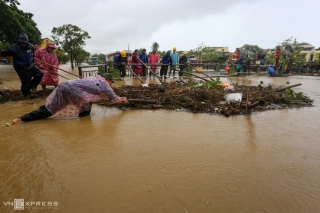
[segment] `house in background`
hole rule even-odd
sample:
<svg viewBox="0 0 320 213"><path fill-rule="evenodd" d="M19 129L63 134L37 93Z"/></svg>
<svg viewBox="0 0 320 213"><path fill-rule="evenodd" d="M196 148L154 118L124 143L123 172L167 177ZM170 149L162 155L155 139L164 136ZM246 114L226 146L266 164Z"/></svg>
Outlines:
<svg viewBox="0 0 320 213"><path fill-rule="evenodd" d="M47 43L52 42L54 42L48 38L44 38L43 40L42 38L42 41L40 45L40 48L45 48L47 44Z"/></svg>
<svg viewBox="0 0 320 213"><path fill-rule="evenodd" d="M315 61L317 61L319 64L320 60L320 46L319 48L315 49L314 57Z"/></svg>
<svg viewBox="0 0 320 213"><path fill-rule="evenodd" d="M299 43L299 45L302 49L300 53L300 54L304 59L305 57L306 62L309 62L314 61L315 55L315 46L312 45L308 43L304 42L303 43Z"/></svg>
<svg viewBox="0 0 320 213"><path fill-rule="evenodd" d="M227 47L209 47L210 49L215 51L218 52L223 53L224 55L224 53L228 54L229 52L229 48Z"/></svg>

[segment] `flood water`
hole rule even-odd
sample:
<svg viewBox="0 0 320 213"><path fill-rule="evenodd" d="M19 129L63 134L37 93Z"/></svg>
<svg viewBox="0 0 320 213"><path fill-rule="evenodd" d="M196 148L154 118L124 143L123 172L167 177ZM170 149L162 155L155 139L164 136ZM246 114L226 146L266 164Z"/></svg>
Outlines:
<svg viewBox="0 0 320 213"><path fill-rule="evenodd" d="M37 109L44 101L32 100L0 104L0 201L0 212L15 212L13 207L7 203L19 198L24 199L26 212L175 212L320 212L320 124L320 77L292 76L285 78L262 77L231 77L223 80L255 85L261 81L282 87L288 80L291 84L302 83L302 86L293 88L306 94L315 100L316 107L278 110L254 113L250 116L238 116L226 117L213 115L161 110L122 110L94 105L90 117L63 120L59 119L49 119L22 124L6 128L5 123L27 112ZM0 80L5 81L0 87L20 88L20 81L10 65L0 65ZM46 202L45 206L36 206L37 201ZM129 79L125 83L139 83ZM60 66L70 71L69 65Z"/></svg>

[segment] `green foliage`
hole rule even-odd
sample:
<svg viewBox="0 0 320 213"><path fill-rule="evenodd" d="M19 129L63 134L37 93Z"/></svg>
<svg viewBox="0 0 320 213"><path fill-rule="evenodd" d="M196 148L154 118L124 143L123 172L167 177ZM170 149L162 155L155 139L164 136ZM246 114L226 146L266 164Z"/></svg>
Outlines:
<svg viewBox="0 0 320 213"><path fill-rule="evenodd" d="M100 63L105 63L106 61L106 54L99 53L99 54L96 53L91 56L93 57L98 57L99 63L102 64ZM90 52L89 55L90 57Z"/></svg>
<svg viewBox="0 0 320 213"><path fill-rule="evenodd" d="M56 49L55 52L56 56L57 54L58 60L60 63L64 63L68 61L69 59L68 55L64 53L65 52L58 50L60 49Z"/></svg>
<svg viewBox="0 0 320 213"><path fill-rule="evenodd" d="M10 43L8 42L0 42L0 50L2 50L6 48L6 47L10 45Z"/></svg>
<svg viewBox="0 0 320 213"><path fill-rule="evenodd" d="M16 42L19 33L25 33L28 35L30 43L39 43L41 40L41 34L34 21L32 20L33 14L18 9L17 5L21 5L18 0L0 0L0 42L12 43Z"/></svg>
<svg viewBox="0 0 320 213"><path fill-rule="evenodd" d="M235 65L232 63L230 66L229 75L231 75L235 73Z"/></svg>
<svg viewBox="0 0 320 213"><path fill-rule="evenodd" d="M218 52L211 48L204 45L203 42L198 46L198 47L189 51L190 56L191 55L193 55L197 58L202 62L202 61L213 62L219 62L219 59L222 60L220 59L224 60L224 59L223 55L219 52Z"/></svg>
<svg viewBox="0 0 320 213"><path fill-rule="evenodd" d="M71 65L72 69L74 68L73 63L73 61L79 52L86 43L85 40L91 38L88 33L88 32L84 31L79 27L75 25L67 24L56 28L55 26L52 30L52 37L56 45L58 46L66 52L68 53L71 60Z"/></svg>
<svg viewBox="0 0 320 213"><path fill-rule="evenodd" d="M152 42L151 51L152 52L154 48L157 52L159 48L159 44L157 42L154 42L153 44Z"/></svg>
<svg viewBox="0 0 320 213"><path fill-rule="evenodd" d="M77 48L75 52L75 59L77 63L80 63L86 60L90 55L90 53L81 48ZM104 56L104 61L102 62L105 62L106 55L104 55L105 57Z"/></svg>
<svg viewBox="0 0 320 213"><path fill-rule="evenodd" d="M261 69L260 65L257 65L257 73L261 73Z"/></svg>
<svg viewBox="0 0 320 213"><path fill-rule="evenodd" d="M10 5L10 7L13 7L21 4L19 2L18 0L0 0L3 1L5 3Z"/></svg>
<svg viewBox="0 0 320 213"><path fill-rule="evenodd" d="M300 54L302 50L302 47L299 46L299 42L297 42L296 38L290 37L292 38L287 39L282 42L281 46L288 45L288 44L292 46L293 50L294 50L292 59L294 60L291 62L298 64L302 64L306 62L305 58L301 55ZM280 60L282 60L285 64L289 63L291 57L288 57L281 55Z"/></svg>
<svg viewBox="0 0 320 213"><path fill-rule="evenodd" d="M199 88L214 89L221 89L223 88L222 83L222 82L218 76L215 80L211 81L206 81L202 83L199 87Z"/></svg>
<svg viewBox="0 0 320 213"><path fill-rule="evenodd" d="M288 81L287 80L286 85L289 85L291 83Z"/></svg>
<svg viewBox="0 0 320 213"><path fill-rule="evenodd" d="M259 85L257 86L260 90L263 86L264 82L262 81L260 81Z"/></svg>
<svg viewBox="0 0 320 213"><path fill-rule="evenodd" d="M167 51L158 51L157 53L162 60L163 56L165 56L167 53Z"/></svg>
<svg viewBox="0 0 320 213"><path fill-rule="evenodd" d="M274 54L273 54L269 56L267 56L266 60L266 64L275 64L276 60L274 57Z"/></svg>

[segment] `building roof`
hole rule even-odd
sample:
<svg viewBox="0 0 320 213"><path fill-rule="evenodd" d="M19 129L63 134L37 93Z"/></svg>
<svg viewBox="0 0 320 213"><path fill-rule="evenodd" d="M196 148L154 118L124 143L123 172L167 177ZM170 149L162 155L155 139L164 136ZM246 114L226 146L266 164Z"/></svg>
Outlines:
<svg viewBox="0 0 320 213"><path fill-rule="evenodd" d="M311 45L311 44L304 42L300 43L298 44L300 45Z"/></svg>
<svg viewBox="0 0 320 213"><path fill-rule="evenodd" d="M303 48L302 51L310 51L314 49L314 47L305 47L307 48Z"/></svg>

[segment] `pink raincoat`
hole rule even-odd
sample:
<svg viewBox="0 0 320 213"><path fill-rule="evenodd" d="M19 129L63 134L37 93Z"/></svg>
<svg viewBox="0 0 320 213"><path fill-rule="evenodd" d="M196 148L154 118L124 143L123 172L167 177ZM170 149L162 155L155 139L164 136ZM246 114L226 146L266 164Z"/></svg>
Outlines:
<svg viewBox="0 0 320 213"><path fill-rule="evenodd" d="M57 67L59 66L59 64L57 56L52 52L48 52L48 48L50 47L55 48L55 46L52 42L48 42L46 48L44 48L38 49L35 53L35 57L36 57L35 61L35 65L40 68L43 72L44 74L40 83L40 85L53 86L58 86L59 78L57 74L57 68L53 68L52 66ZM45 62L46 63L41 63L41 61Z"/></svg>
<svg viewBox="0 0 320 213"><path fill-rule="evenodd" d="M142 75L142 69L141 65L132 65L133 72L138 75ZM140 60L138 59L137 52L134 52L132 58L132 63L137 64L141 64Z"/></svg>
<svg viewBox="0 0 320 213"><path fill-rule="evenodd" d="M46 108L55 116L67 118L67 117L71 117L78 116L79 113L90 110L91 106L90 102L95 102L102 99L109 100L115 103L122 103L122 98L117 96L109 85L104 78L98 75L81 79L69 80L60 84L46 99Z"/></svg>
<svg viewBox="0 0 320 213"><path fill-rule="evenodd" d="M158 55L159 54L153 53L152 53L149 58L149 64L154 64L159 63L160 59ZM153 73L155 73L157 68L157 66L153 65L151 65L150 68Z"/></svg>

